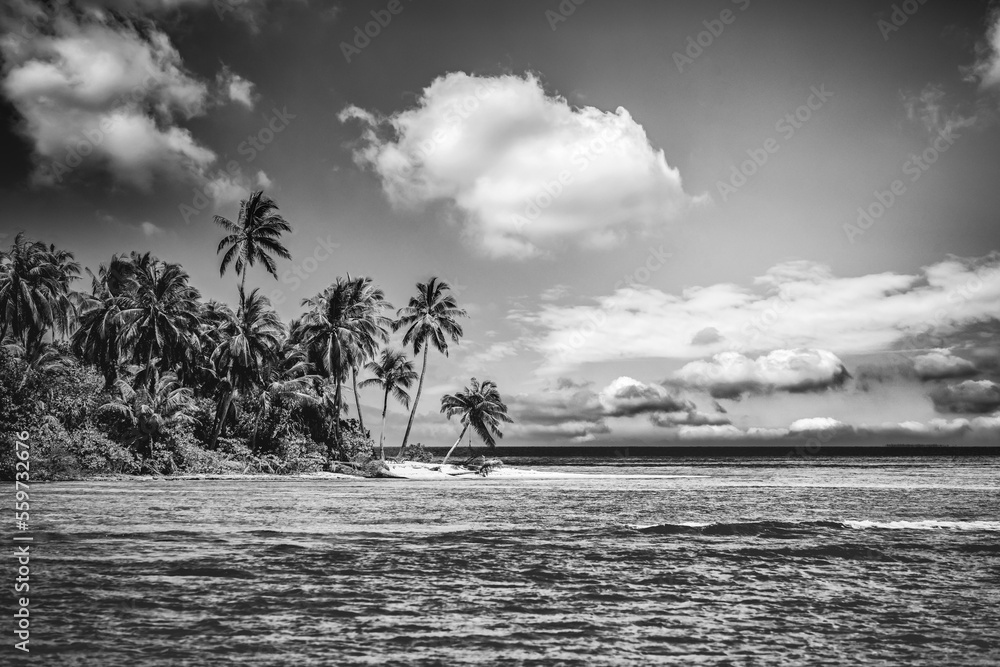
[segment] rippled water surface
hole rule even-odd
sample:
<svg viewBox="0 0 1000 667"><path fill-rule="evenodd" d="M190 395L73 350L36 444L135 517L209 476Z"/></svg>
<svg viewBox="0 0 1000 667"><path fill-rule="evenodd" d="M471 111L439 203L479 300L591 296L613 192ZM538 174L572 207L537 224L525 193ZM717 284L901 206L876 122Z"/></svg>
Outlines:
<svg viewBox="0 0 1000 667"><path fill-rule="evenodd" d="M136 481L33 484L32 653L18 665L279 665L418 664L995 665L1000 664L1000 459L856 459L703 460L564 462L535 469L590 473L593 477L542 480L470 479L446 482L375 480ZM4 655L13 655L9 625Z"/></svg>

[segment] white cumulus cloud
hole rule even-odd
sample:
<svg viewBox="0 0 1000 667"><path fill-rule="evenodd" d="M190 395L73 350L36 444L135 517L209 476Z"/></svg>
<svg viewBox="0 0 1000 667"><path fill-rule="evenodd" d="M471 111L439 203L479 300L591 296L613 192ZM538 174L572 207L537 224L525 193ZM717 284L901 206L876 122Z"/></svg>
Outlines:
<svg viewBox="0 0 1000 667"><path fill-rule="evenodd" d="M746 393L763 393L776 390L789 391L804 391L830 388L840 385L848 376L845 366L837 356L826 350L797 349L793 350L779 349L754 359L737 352L725 352L717 354L710 360L701 360L690 362L674 373L673 378L684 385L707 390L714 398L734 398Z"/></svg>
<svg viewBox="0 0 1000 667"><path fill-rule="evenodd" d="M453 207L469 242L487 256L521 258L547 254L569 240L596 248L616 244L630 233L658 229L706 197L692 197L684 192L679 171L668 164L663 151L652 148L644 130L622 106L612 113L588 106L574 108L564 98L548 94L534 75L485 77L456 72L436 78L422 93L415 107L385 117L351 105L340 113L340 120L360 120L364 130L354 161L378 174L387 197L397 206L417 206L437 202Z"/></svg>
<svg viewBox="0 0 1000 667"><path fill-rule="evenodd" d="M539 373L560 372L588 363L630 359L666 358L697 359L724 352L747 354L802 348L828 350L840 356L914 346L906 341L922 333L948 334L977 323L997 322L997 305L1000 301L1000 252L976 259L950 258L927 267L915 274L882 273L851 277L836 277L827 267L809 262L783 263L771 269L750 288L728 283L691 287L675 294L644 286L626 287L583 304L540 303L534 311L511 312L507 317L528 328L527 343L545 357ZM711 338L702 334L708 327L715 330Z"/></svg>

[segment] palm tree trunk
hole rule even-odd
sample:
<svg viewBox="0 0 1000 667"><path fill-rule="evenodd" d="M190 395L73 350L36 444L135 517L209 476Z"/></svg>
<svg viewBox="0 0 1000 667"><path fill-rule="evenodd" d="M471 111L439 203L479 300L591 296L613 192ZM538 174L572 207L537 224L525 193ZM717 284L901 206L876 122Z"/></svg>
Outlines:
<svg viewBox="0 0 1000 667"><path fill-rule="evenodd" d="M364 423L360 403L358 391L356 369L352 367L352 382L359 424L361 431L365 431Z"/></svg>
<svg viewBox="0 0 1000 667"><path fill-rule="evenodd" d="M390 389L386 388L384 395L381 430L379 444L379 452L380 460L385 461L384 448L384 440L388 398Z"/></svg>
<svg viewBox="0 0 1000 667"><path fill-rule="evenodd" d="M240 306L242 309L243 303L243 296L245 293L245 282L247 270L247 266L245 264L243 269L242 276L240 286Z"/></svg>
<svg viewBox="0 0 1000 667"><path fill-rule="evenodd" d="M216 445L229 411L235 391L231 390L227 392L217 415L216 423L209 445L210 449L215 449Z"/></svg>
<svg viewBox="0 0 1000 667"><path fill-rule="evenodd" d="M465 434L470 424L466 423L463 428L459 436L451 448L446 455L441 465L444 466L447 462L454 450L458 445Z"/></svg>
<svg viewBox="0 0 1000 667"><path fill-rule="evenodd" d="M154 389L154 384L151 369L153 348L151 344L147 352L146 365L145 364L146 372L146 381L147 381L150 393L152 394Z"/></svg>
<svg viewBox="0 0 1000 667"><path fill-rule="evenodd" d="M342 393L342 384L339 378L336 383L334 415L335 441L335 445L338 449L342 449L341 437L340 420Z"/></svg>
<svg viewBox="0 0 1000 667"><path fill-rule="evenodd" d="M423 353L422 369L418 383L417 391L413 403L413 407L410 414L401 447L397 456L397 460L401 457L406 447L422 391L422 387L426 370L428 351L428 341L425 341Z"/></svg>

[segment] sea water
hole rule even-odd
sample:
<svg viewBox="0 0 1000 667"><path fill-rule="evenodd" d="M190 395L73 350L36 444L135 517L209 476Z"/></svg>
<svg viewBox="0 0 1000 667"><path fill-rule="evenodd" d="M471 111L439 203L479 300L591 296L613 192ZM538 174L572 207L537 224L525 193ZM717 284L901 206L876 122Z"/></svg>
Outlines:
<svg viewBox="0 0 1000 667"><path fill-rule="evenodd" d="M832 665L1000 665L1000 458L813 458L805 459L739 459L516 461L519 466L589 475L562 479L479 478L447 481L273 479L79 482L32 484L31 654L15 652L10 615L3 631L7 664L168 666L173 665L525 664ZM9 610L15 604L11 586L6 586Z"/></svg>

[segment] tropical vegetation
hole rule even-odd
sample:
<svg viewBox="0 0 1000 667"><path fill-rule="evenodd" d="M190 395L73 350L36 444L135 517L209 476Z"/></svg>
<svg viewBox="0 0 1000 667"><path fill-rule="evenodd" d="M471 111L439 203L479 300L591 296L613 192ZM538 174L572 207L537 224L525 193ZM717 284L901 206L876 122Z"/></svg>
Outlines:
<svg viewBox="0 0 1000 667"><path fill-rule="evenodd" d="M14 478L14 433L28 431L32 445L32 478L76 477L89 474L286 473L339 469L377 471L384 466L390 399L408 410L406 428L395 458L428 459L424 447L409 442L425 382L430 347L445 355L464 335L458 320L466 316L447 283L435 277L418 284L407 305L394 313L382 289L368 276L335 277L325 289L302 301L300 317L284 323L260 289L246 290L247 271L258 264L277 279L279 261L292 258L282 238L293 229L270 197L256 191L242 202L236 221L215 217L225 234L218 244L221 277L232 266L238 277L235 305L204 299L182 266L139 251L115 254L94 270L80 267L73 253L19 233L0 257L0 476ZM494 382L472 380L472 385L441 399L442 414L459 417L463 435L471 428L487 448L493 447L510 419ZM381 405L377 446L366 427L362 395L367 390ZM402 332L399 349L389 344L396 332Z"/></svg>

